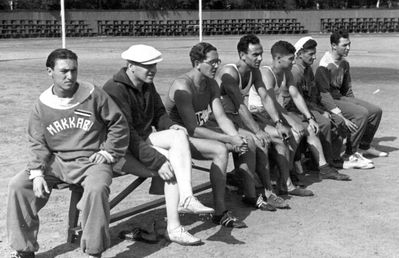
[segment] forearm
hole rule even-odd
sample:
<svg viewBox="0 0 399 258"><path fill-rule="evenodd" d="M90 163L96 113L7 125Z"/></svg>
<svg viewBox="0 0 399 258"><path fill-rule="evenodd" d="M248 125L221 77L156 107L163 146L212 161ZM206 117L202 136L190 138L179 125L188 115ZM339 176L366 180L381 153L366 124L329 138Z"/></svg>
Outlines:
<svg viewBox="0 0 399 258"><path fill-rule="evenodd" d="M257 122L254 120L252 115L246 107L245 108L241 107L239 110L239 114L241 119L246 126L248 127L251 132L256 133L260 130L261 130Z"/></svg>
<svg viewBox="0 0 399 258"><path fill-rule="evenodd" d="M210 129L203 127L196 127L194 130L194 132L193 137L200 138L216 140L225 143L230 143L230 136L226 134L216 132Z"/></svg>
<svg viewBox="0 0 399 258"><path fill-rule="evenodd" d="M312 116L306 104L306 103L303 98L298 96L299 97L293 98L293 100L294 102L299 111L307 118L310 118Z"/></svg>
<svg viewBox="0 0 399 258"><path fill-rule="evenodd" d="M266 111L274 122L280 120L281 117L281 113L279 108L279 104L275 101L269 97L265 97L262 101L264 107Z"/></svg>

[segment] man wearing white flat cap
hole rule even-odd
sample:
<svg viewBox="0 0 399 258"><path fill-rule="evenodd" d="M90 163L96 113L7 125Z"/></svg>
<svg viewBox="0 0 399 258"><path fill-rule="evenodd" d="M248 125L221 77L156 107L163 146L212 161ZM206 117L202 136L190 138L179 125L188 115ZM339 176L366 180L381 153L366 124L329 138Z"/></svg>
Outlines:
<svg viewBox="0 0 399 258"><path fill-rule="evenodd" d="M337 162L340 158L340 151L342 144L342 140L346 137L347 131L343 120L339 117L327 111L320 103L320 94L315 86L314 75L312 68L312 64L316 58L316 52L317 42L312 37L308 36L300 39L295 43L296 52L295 53L296 59L291 71L293 76L294 84L303 97L308 107L319 126L320 132L319 137L322 143L323 149L327 162L336 166L342 166L341 162ZM358 163L354 164L346 162L344 165L345 168L353 167L362 168L366 168L369 164ZM292 101L288 105L286 108L294 112L299 112ZM337 177L343 177L339 174L333 174L329 175L324 176L331 179L337 179ZM338 147L333 151L332 139L334 138L334 145Z"/></svg>
<svg viewBox="0 0 399 258"><path fill-rule="evenodd" d="M128 152L124 158L114 166L114 169L129 173L135 173L139 176L146 177L161 177L165 182L164 187L167 217L167 229L164 236L171 241L184 245L197 245L202 243L200 239L192 235L181 226L178 213L214 213L213 209L202 205L193 195L191 184L191 156L187 133L186 129L178 125L171 120L166 112L161 99L155 88L153 81L157 71L157 64L163 59L161 53L153 47L145 45L134 45L120 55L127 61L127 66L123 68L106 83L103 88L119 106L127 119L130 133L130 140ZM154 173L144 175L138 168L134 158ZM152 126L158 131L153 132Z"/></svg>

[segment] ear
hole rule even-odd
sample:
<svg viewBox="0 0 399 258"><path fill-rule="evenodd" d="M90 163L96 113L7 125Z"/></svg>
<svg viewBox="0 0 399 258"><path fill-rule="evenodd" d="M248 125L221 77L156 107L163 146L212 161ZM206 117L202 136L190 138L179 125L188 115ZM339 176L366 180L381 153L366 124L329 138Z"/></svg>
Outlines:
<svg viewBox="0 0 399 258"><path fill-rule="evenodd" d="M53 69L49 67L47 67L47 71L49 76L51 77L53 73Z"/></svg>
<svg viewBox="0 0 399 258"><path fill-rule="evenodd" d="M194 67L198 69L199 69L199 65L202 64L197 60L195 60L194 63Z"/></svg>
<svg viewBox="0 0 399 258"><path fill-rule="evenodd" d="M241 51L240 50L239 55L240 59L243 59L243 57L245 54L245 52Z"/></svg>

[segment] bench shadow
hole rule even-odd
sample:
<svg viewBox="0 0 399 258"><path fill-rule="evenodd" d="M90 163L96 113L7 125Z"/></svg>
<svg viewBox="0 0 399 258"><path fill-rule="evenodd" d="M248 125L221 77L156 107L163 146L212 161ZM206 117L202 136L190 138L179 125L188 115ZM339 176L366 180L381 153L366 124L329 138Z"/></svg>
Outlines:
<svg viewBox="0 0 399 258"><path fill-rule="evenodd" d="M164 219L166 215L165 207L160 207L134 216L123 221L117 224L111 224L110 230L111 240L111 248L125 241L132 243L123 246L125 250L113 257L144 257L155 253L171 243L161 236L159 242L151 244L139 241L125 239L125 240L118 238L121 231L131 230L138 227L145 229L149 229L155 220L158 225L163 224L166 229ZM216 233L203 239L209 241L216 241L223 242L227 244L245 244L245 242L234 237L231 233L233 229L220 226L213 223L210 218L206 220L202 220L198 215L187 214L180 216L181 224L187 228L190 233L194 235L202 231L208 230L212 228L220 228ZM226 190L226 205L228 209L233 210L233 214L237 217L245 221L245 219L254 209L246 206L240 201L240 197L237 193ZM68 243L63 243L47 251L35 254L39 258L46 258L55 257L75 250L79 248L79 243L70 244ZM213 200L212 196L212 192L201 193L195 196L205 205L212 207ZM198 220L200 223L192 228L189 226L195 223L198 224Z"/></svg>
<svg viewBox="0 0 399 258"><path fill-rule="evenodd" d="M394 147L380 144L383 142L392 142L396 140L398 138L395 136L385 136L383 137L377 137L373 139L373 146L377 148L378 150L390 153L395 151L399 150L399 148Z"/></svg>

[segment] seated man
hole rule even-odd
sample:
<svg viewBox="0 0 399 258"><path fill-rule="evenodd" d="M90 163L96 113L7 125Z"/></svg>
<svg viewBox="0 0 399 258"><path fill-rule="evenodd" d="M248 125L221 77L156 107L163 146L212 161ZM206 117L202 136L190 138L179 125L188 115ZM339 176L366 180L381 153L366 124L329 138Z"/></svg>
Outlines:
<svg viewBox="0 0 399 258"><path fill-rule="evenodd" d="M271 154L278 164L281 175L288 183L288 187L292 187L288 193L301 195L303 190L299 188L295 188L291 182L289 175L289 150L279 133L279 130L283 132L288 129L281 125L278 129L270 124L260 126L255 120L245 104L248 93L251 87L256 84L263 84L262 78L259 69L262 58L263 50L258 37L254 35L247 35L240 38L237 47L239 58L237 64L228 64L219 69L216 78L221 90L221 100L225 111L229 118L241 127L250 131L255 135L255 142L257 146L257 157L256 162L257 170L266 167L267 173L258 174L266 190L266 194L267 202L277 208L285 208L289 207L284 199L275 195L272 191L270 176L268 153L268 147L265 143L270 142L272 149ZM272 101L268 101L267 104L272 104Z"/></svg>
<svg viewBox="0 0 399 258"><path fill-rule="evenodd" d="M246 163L247 159L254 156L248 154L249 145L253 140L240 135L234 125L227 117L220 102L219 93L219 88L214 78L218 66L220 61L216 48L209 43L201 42L192 47L190 53L190 57L193 68L188 72L178 77L172 84L165 101L166 108L172 120L187 128L192 146L191 150L194 158L203 159L213 159L210 175L216 207L215 215L213 218L214 223L229 227L246 227L245 223L234 217L231 212L226 210L224 201L225 195L226 173L228 158L228 151L232 151L236 153L240 156L240 169L244 173L246 178L244 184L251 184L244 189L244 195L254 198L253 205L257 205L259 209L268 209L262 198L256 200L254 184L253 175L254 170L252 170L255 163ZM215 122L208 120L210 115L210 110L212 110Z"/></svg>
<svg viewBox="0 0 399 258"><path fill-rule="evenodd" d="M335 137L342 139L346 137L346 127L343 122L343 120L336 116L332 115L322 107L318 101L319 95L315 86L314 79L314 75L311 66L316 58L316 50L317 42L308 36L300 39L295 45L296 53L295 51L296 59L291 71L293 76L294 85L289 90L291 98L287 98L285 103L285 108L289 111L295 114L302 114L294 102L295 96L303 99L302 105L310 112L319 126L319 137L322 144L324 154L328 164L334 165L333 149L332 146L332 124L336 124L335 129L336 134L342 134ZM331 173L320 173L321 179L350 180L349 176L334 171ZM336 155L336 159L339 158L339 149ZM342 146L342 144L337 145Z"/></svg>
<svg viewBox="0 0 399 258"><path fill-rule="evenodd" d="M164 188L167 216L167 229L164 236L171 241L184 245L196 245L201 244L201 239L193 236L182 227L179 220L178 212L197 213L213 213L214 209L203 206L193 195L191 184L191 156L186 129L178 125L170 120L166 112L161 99L155 88L153 81L157 71L157 63L163 60L161 53L153 47L145 45L134 45L120 55L128 64L106 82L103 88L113 99L118 105L127 119L130 132L130 141L127 155L115 166L116 169L142 176L159 176L165 181ZM148 169L159 172L152 175L139 175L139 171L135 171L134 163L130 161L134 158L143 163ZM154 133L152 127L158 130Z"/></svg>
<svg viewBox="0 0 399 258"><path fill-rule="evenodd" d="M7 214L7 228L9 241L12 247L17 252L11 257L35 257L34 253L39 249L37 238L39 227L38 211L47 203L51 190L56 183L65 182L71 184L81 184L84 190L83 195L77 206L82 212L82 226L81 249L91 257L101 257L101 253L110 246L109 224L110 216L110 211L108 198L110 191L109 187L112 180L112 164L125 154L129 137L125 118L111 98L102 90L88 83L77 82L78 61L76 53L66 49L56 49L48 56L46 64L47 70L52 79L53 83L47 90L42 93L35 105L29 120L28 134L29 138L29 147L31 156L26 170L21 172L11 179L9 186Z"/></svg>
<svg viewBox="0 0 399 258"><path fill-rule="evenodd" d="M380 123L382 115L382 110L377 106L355 97L352 88L349 62L344 58L349 54L350 46L349 34L345 31L340 30L333 33L330 38L331 48L331 52L326 52L320 61L319 66L316 71L315 78L316 85L321 93L321 102L326 109L342 118L351 133L350 143L346 151L348 161L358 163L358 162L369 163L369 168L375 167L371 160L364 158L362 154L384 157L388 156L388 153L379 151L371 147L371 143Z"/></svg>
<svg viewBox="0 0 399 258"><path fill-rule="evenodd" d="M338 173L335 168L331 167L327 162L324 156L323 149L318 134L319 127L313 116L309 111L302 97L294 85L293 77L291 71L294 59L295 49L291 44L285 41L278 41L271 47L271 52L273 60L271 66L265 66L261 68L263 79L266 85L266 89L273 89L278 101L277 106L282 114L287 124L292 128L295 141L294 145L298 146L302 136L305 136L306 141L319 167L320 174L333 174ZM253 87L249 94L249 103L250 109L256 110L262 106L261 98ZM285 104L291 98L303 116L294 112L290 112L285 109Z"/></svg>

